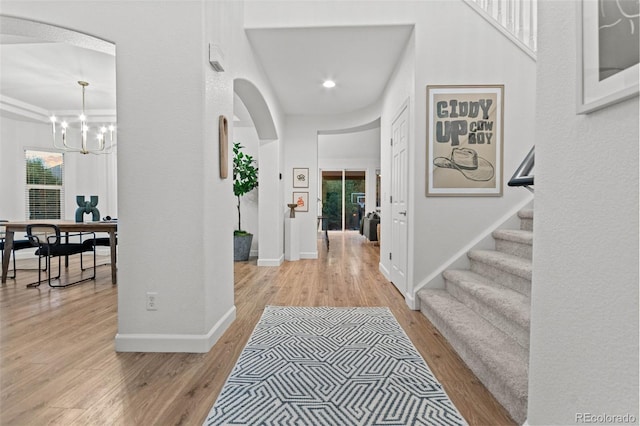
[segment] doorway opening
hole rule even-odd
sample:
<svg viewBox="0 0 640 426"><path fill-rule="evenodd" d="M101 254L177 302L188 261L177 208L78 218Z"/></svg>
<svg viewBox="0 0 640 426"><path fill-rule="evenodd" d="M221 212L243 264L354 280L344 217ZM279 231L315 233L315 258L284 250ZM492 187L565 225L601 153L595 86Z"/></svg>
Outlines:
<svg viewBox="0 0 640 426"><path fill-rule="evenodd" d="M359 230L361 220L365 215L366 195L366 171L362 170L346 170L322 170L322 187L321 191L322 195L322 216L327 217L327 222L328 230L337 230L341 231L350 230Z"/></svg>
<svg viewBox="0 0 640 426"><path fill-rule="evenodd" d="M258 256L258 266L279 266L284 252L284 242L282 236L284 232L284 224L279 215L280 206L284 203L282 182L278 179L280 171L280 146L274 121L266 101L258 88L251 81L241 78L236 78L233 83L234 97L234 138L245 146L248 152L257 160L259 171L258 177L259 183L257 190L247 202L243 204L243 218L247 219L247 227L249 232L254 232L253 247L249 256Z"/></svg>

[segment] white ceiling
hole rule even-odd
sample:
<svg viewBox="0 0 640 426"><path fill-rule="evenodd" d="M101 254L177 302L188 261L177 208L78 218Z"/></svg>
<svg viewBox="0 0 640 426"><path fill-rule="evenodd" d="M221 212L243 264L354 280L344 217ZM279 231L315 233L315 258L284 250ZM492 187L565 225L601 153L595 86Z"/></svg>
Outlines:
<svg viewBox="0 0 640 426"><path fill-rule="evenodd" d="M367 107L379 99L400 57L412 30L410 25L378 26L269 29L248 29L247 35L286 114L339 114ZM76 114L81 108L81 89L77 82L81 79L90 83L86 90L86 109L88 113L98 110L103 114L115 111L115 56L80 47L18 36L0 35L0 92L4 115L11 109L6 107L7 103L19 104L21 108L31 109L43 116L48 113L61 114ZM322 82L328 78L335 80L336 87L331 89L322 88Z"/></svg>
<svg viewBox="0 0 640 426"><path fill-rule="evenodd" d="M89 82L85 96L87 112L99 110L105 114L116 112L116 96L115 57L108 54L64 43L53 43L24 37L3 35L0 39L0 85L3 105L10 104L34 113L63 115L68 114L76 115L82 106L82 88L77 82L81 80Z"/></svg>
<svg viewBox="0 0 640 426"><path fill-rule="evenodd" d="M410 24L389 26L329 27L269 29L246 29L250 42L259 58L286 114L340 114L367 107L379 99L406 45L412 30ZM335 88L327 89L322 86L324 79L332 79L337 83Z"/></svg>

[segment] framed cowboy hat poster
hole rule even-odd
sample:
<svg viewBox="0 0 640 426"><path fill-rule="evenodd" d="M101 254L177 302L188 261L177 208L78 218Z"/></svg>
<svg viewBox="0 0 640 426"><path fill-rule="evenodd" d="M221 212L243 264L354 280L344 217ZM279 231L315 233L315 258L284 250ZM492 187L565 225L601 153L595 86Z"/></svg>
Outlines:
<svg viewBox="0 0 640 426"><path fill-rule="evenodd" d="M452 86L430 85L427 88L427 139L426 196L502 196L503 174L503 105L504 85L456 85Z"/></svg>

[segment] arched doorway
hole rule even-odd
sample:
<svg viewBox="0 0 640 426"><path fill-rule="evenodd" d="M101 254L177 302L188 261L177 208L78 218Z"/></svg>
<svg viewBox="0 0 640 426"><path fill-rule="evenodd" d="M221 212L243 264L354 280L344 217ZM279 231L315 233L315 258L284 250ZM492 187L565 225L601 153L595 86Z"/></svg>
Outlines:
<svg viewBox="0 0 640 426"><path fill-rule="evenodd" d="M0 181L17 183L0 188L0 196L3 200L3 219L13 220L40 219L73 219L76 208L76 195L98 195L100 216L118 217L117 189L117 128L106 144L114 146L109 155L83 155L72 149L70 153L60 148L61 142L60 123L67 120L69 128L65 138L71 148L80 146L80 122L77 117L83 111L79 81L89 82L86 88L87 105L86 117L88 148L96 148L94 141L100 125L116 123L116 93L115 44L84 33L22 18L0 16L0 33L2 37L2 54L0 60L3 65L0 81L1 92L0 111L2 121L3 135L0 145ZM57 177L57 189L39 188L35 185L25 185L25 164L34 158L43 164L43 168ZM51 116L57 116L58 145L54 145L51 135ZM34 256L25 249L18 257L27 261ZM99 248L99 254L109 253L108 248ZM10 135L30 135L27 137L14 137ZM54 162L50 159L54 155L59 159Z"/></svg>
<svg viewBox="0 0 640 426"><path fill-rule="evenodd" d="M87 114L88 138L92 141L97 128L105 123L116 123L116 72L115 65L116 45L104 40L72 30L25 19L0 16L0 32L3 38L2 49L3 72L0 81L2 89L2 99L0 109L3 121L2 126L10 134L15 126L17 134L31 134L31 138L7 138L0 147L1 179L6 182L20 178L22 167L16 167L27 149L61 152L52 142L50 116L58 116L58 127L63 120L69 120L67 140L70 146L78 146L80 130L77 118L82 106L79 80L88 82L87 93ZM114 148L111 155L82 155L75 152L64 156L64 199L61 199L61 219L72 218L76 207L75 194L99 195L99 211L105 216L117 217L117 162ZM24 200L12 200L20 192L4 193L4 187L0 194L7 202L3 213L7 218L28 219ZM117 130L113 135L113 143L117 146ZM12 174L8 178L4 173Z"/></svg>
<svg viewBox="0 0 640 426"><path fill-rule="evenodd" d="M259 179L257 208L257 225L258 233L257 238L258 266L276 266L280 264L282 255L284 251L283 242L283 224L280 206L283 206L283 191L280 176L280 167L281 149L275 124L267 103L258 88L251 81L238 77L234 82L234 93L244 106L253 125L257 136L257 156L259 171ZM236 105L233 110L237 110Z"/></svg>

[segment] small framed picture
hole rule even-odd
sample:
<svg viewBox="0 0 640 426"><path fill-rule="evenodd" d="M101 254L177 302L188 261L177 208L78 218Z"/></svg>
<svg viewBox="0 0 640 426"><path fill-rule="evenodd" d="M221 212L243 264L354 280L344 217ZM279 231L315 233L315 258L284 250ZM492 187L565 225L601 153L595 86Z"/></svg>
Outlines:
<svg viewBox="0 0 640 426"><path fill-rule="evenodd" d="M309 211L308 200L309 202L309 193L307 192L293 192L293 203L298 205L295 209L296 212L305 212Z"/></svg>
<svg viewBox="0 0 640 426"><path fill-rule="evenodd" d="M293 188L309 188L309 168L293 168Z"/></svg>

